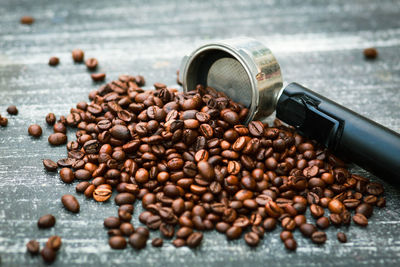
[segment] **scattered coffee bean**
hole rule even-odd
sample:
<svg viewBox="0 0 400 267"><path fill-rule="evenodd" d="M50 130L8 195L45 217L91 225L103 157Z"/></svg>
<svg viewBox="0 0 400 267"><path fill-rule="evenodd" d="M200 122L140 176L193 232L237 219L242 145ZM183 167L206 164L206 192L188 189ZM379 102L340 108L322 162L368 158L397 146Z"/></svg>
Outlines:
<svg viewBox="0 0 400 267"><path fill-rule="evenodd" d="M342 243L346 243L347 241L347 235L346 237L345 233L341 232L338 232L337 235L337 239Z"/></svg>
<svg viewBox="0 0 400 267"><path fill-rule="evenodd" d="M362 226L364 227L368 225L368 220L365 215L364 215L360 213L356 213L353 217L353 220L357 225Z"/></svg>
<svg viewBox="0 0 400 267"><path fill-rule="evenodd" d="M80 49L74 49L72 52L72 57L74 61L75 62L79 63L83 61L84 57L84 52Z"/></svg>
<svg viewBox="0 0 400 267"><path fill-rule="evenodd" d="M50 228L54 226L56 222L56 218L52 215L50 213L39 218L38 222L37 224L39 228Z"/></svg>
<svg viewBox="0 0 400 267"><path fill-rule="evenodd" d="M39 125L35 124L29 126L28 131L29 135L30 135L37 138L41 136L42 134L42 129Z"/></svg>
<svg viewBox="0 0 400 267"><path fill-rule="evenodd" d="M62 168L60 171L60 176L61 180L65 183L72 183L74 181L75 177L74 173L73 172L70 168Z"/></svg>
<svg viewBox="0 0 400 267"><path fill-rule="evenodd" d="M46 246L42 249L41 253L42 259L47 263L51 263L55 261L56 257L56 253L53 249Z"/></svg>
<svg viewBox="0 0 400 267"><path fill-rule="evenodd" d="M57 66L59 63L59 58L57 57L51 57L49 60L48 64L51 66Z"/></svg>
<svg viewBox="0 0 400 267"><path fill-rule="evenodd" d="M7 109L8 114L12 115L16 115L18 114L18 110L16 106L14 105L10 105Z"/></svg>
<svg viewBox="0 0 400 267"><path fill-rule="evenodd" d="M61 133L52 133L48 138L48 142L52 145L56 146L64 144L67 142L67 136L65 134Z"/></svg>
<svg viewBox="0 0 400 267"><path fill-rule="evenodd" d="M163 246L163 239L161 238L154 238L152 241L152 246L155 247L159 247Z"/></svg>
<svg viewBox="0 0 400 267"><path fill-rule="evenodd" d="M109 238L109 244L111 248L116 249L122 249L126 248L127 244L127 243L124 237L120 236L113 236Z"/></svg>
<svg viewBox="0 0 400 267"><path fill-rule="evenodd" d="M43 162L43 164L46 170L50 172L54 172L57 171L58 166L57 163L49 159L44 159Z"/></svg>
<svg viewBox="0 0 400 267"><path fill-rule="evenodd" d="M60 246L61 248L62 242L62 241L60 237L56 235L50 237L49 238L46 244L46 247L48 247L55 251L59 250Z"/></svg>
<svg viewBox="0 0 400 267"><path fill-rule="evenodd" d="M45 119L47 124L50 125L54 125L56 121L56 117L54 113L49 113L47 114Z"/></svg>
<svg viewBox="0 0 400 267"><path fill-rule="evenodd" d="M187 238L186 242L188 247L193 248L199 246L203 238L203 234L200 232L194 232Z"/></svg>
<svg viewBox="0 0 400 267"><path fill-rule="evenodd" d="M35 240L30 240L26 245L27 251L32 255L37 255L39 253L40 247L40 243Z"/></svg>
<svg viewBox="0 0 400 267"><path fill-rule="evenodd" d="M86 67L90 70L95 70L97 67L98 63L97 59L93 58L90 58L85 61Z"/></svg>
<svg viewBox="0 0 400 267"><path fill-rule="evenodd" d="M95 73L91 74L91 76L92 80L96 82L103 81L104 81L104 80L106 76L106 74L104 73Z"/></svg>
<svg viewBox="0 0 400 267"><path fill-rule="evenodd" d="M68 195L63 195L61 199L63 205L67 210L72 212L74 213L78 213L80 209L80 206L78 201L73 195L69 195L67 194Z"/></svg>
<svg viewBox="0 0 400 267"><path fill-rule="evenodd" d="M315 232L311 235L311 238L312 242L316 243L317 244L322 244L326 242L327 238L327 237L325 232L317 231Z"/></svg>
<svg viewBox="0 0 400 267"><path fill-rule="evenodd" d="M0 114L0 126L5 127L8 125L8 119L4 117L3 118Z"/></svg>
<svg viewBox="0 0 400 267"><path fill-rule="evenodd" d="M146 245L147 239L148 237L144 235L137 232L135 233L133 233L129 238L129 243L133 248L138 249L143 249Z"/></svg>
<svg viewBox="0 0 400 267"><path fill-rule="evenodd" d="M368 48L364 49L363 53L365 57L365 58L370 59L374 59L378 56L378 52L376 48Z"/></svg>
<svg viewBox="0 0 400 267"><path fill-rule="evenodd" d="M22 16L20 19L20 23L22 24L29 25L33 24L35 20L32 16Z"/></svg>
<svg viewBox="0 0 400 267"><path fill-rule="evenodd" d="M297 249L297 241L296 243L295 239L291 238L289 239L288 239L284 241L284 246L285 244L286 249L291 250L293 251Z"/></svg>

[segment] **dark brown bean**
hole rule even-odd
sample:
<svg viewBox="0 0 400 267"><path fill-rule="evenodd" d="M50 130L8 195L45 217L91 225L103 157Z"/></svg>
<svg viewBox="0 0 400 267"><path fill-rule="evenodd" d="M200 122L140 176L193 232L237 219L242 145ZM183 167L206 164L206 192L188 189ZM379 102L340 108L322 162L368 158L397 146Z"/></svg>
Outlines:
<svg viewBox="0 0 400 267"><path fill-rule="evenodd" d="M27 251L32 255L37 255L39 253L40 247L40 243L35 240L30 240L26 245Z"/></svg>
<svg viewBox="0 0 400 267"><path fill-rule="evenodd" d="M67 142L67 136L65 134L61 133L53 133L55 134L51 134L48 138L48 142L52 145L56 146L64 144Z"/></svg>
<svg viewBox="0 0 400 267"><path fill-rule="evenodd" d="M50 172L54 172L57 171L58 165L53 161L49 159L44 159L43 162L43 164L46 170Z"/></svg>
<svg viewBox="0 0 400 267"><path fill-rule="evenodd" d="M7 109L8 114L12 115L16 115L18 114L18 110L16 106L14 105L10 105Z"/></svg>
<svg viewBox="0 0 400 267"><path fill-rule="evenodd" d="M78 201L73 195L65 194L67 195L63 195L61 199L63 205L67 210L72 212L74 213L78 213L80 209L80 206Z"/></svg>
<svg viewBox="0 0 400 267"><path fill-rule="evenodd" d="M52 249L46 246L42 249L41 254L42 258L45 262L50 263L54 262L56 258L56 252Z"/></svg>
<svg viewBox="0 0 400 267"><path fill-rule="evenodd" d="M134 248L140 250L138 249L143 249L146 245L147 240L147 236L144 235L137 232L135 233L133 233L129 238L129 244Z"/></svg>
<svg viewBox="0 0 400 267"><path fill-rule="evenodd" d="M347 238L345 234L346 233L340 232L337 233L337 238L341 243L345 243L347 242Z"/></svg>
<svg viewBox="0 0 400 267"><path fill-rule="evenodd" d="M77 63L83 62L84 56L84 52L80 49L74 49L72 52L72 57L74 62L79 62Z"/></svg>
<svg viewBox="0 0 400 267"><path fill-rule="evenodd" d="M322 244L326 242L327 238L327 237L325 232L317 231L315 232L311 235L311 238L312 242L316 243L317 244Z"/></svg>
<svg viewBox="0 0 400 267"><path fill-rule="evenodd" d="M124 237L120 236L113 236L109 238L109 244L111 248L116 249L122 249L126 248L127 243Z"/></svg>
<svg viewBox="0 0 400 267"><path fill-rule="evenodd" d="M56 218L52 215L50 213L39 218L38 222L37 224L39 228L49 228L54 226L56 222Z"/></svg>
<svg viewBox="0 0 400 267"><path fill-rule="evenodd" d="M51 57L49 60L48 64L51 66L57 66L59 63L59 58L57 57Z"/></svg>
<svg viewBox="0 0 400 267"><path fill-rule="evenodd" d="M253 232L249 232L244 235L244 239L247 245L251 246L253 247L258 245L260 240L259 235Z"/></svg>
<svg viewBox="0 0 400 267"><path fill-rule="evenodd" d="M37 125L38 124L34 124L29 126L28 131L29 135L30 135L37 138L41 136L42 134L42 130L41 126Z"/></svg>
<svg viewBox="0 0 400 267"><path fill-rule="evenodd" d="M57 236L58 235L54 235L50 237L49 237L46 243L46 247L48 247L54 250L55 251L59 250L60 246L61 248L62 242L61 237Z"/></svg>
<svg viewBox="0 0 400 267"><path fill-rule="evenodd" d="M152 241L152 246L155 247L159 247L163 246L163 239L161 238L154 238Z"/></svg>
<svg viewBox="0 0 400 267"><path fill-rule="evenodd" d="M368 220L364 215L360 213L356 213L353 217L353 220L357 225L365 227L368 225Z"/></svg>
<svg viewBox="0 0 400 267"><path fill-rule="evenodd" d="M203 238L203 234L199 232L195 232L190 235L189 236L186 241L188 247L193 248L199 246Z"/></svg>
<svg viewBox="0 0 400 267"><path fill-rule="evenodd" d="M72 183L74 181L75 177L74 173L73 172L70 168L62 168L60 171L60 177L63 182L68 183Z"/></svg>

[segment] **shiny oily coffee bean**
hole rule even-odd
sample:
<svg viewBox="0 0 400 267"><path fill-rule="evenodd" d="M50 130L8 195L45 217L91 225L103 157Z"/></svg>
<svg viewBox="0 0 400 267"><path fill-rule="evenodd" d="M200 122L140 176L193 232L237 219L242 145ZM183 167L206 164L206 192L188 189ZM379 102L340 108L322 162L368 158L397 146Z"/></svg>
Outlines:
<svg viewBox="0 0 400 267"><path fill-rule="evenodd" d="M57 163L49 159L44 159L43 161L43 165L47 171L52 172L58 171L57 170L58 166Z"/></svg>
<svg viewBox="0 0 400 267"><path fill-rule="evenodd" d="M47 263L51 263L55 261L56 257L56 252L52 249L46 246L42 249L41 253L42 259Z"/></svg>
<svg viewBox="0 0 400 267"><path fill-rule="evenodd" d="M228 239L230 240L237 239L241 236L242 232L242 229L239 227L235 226L231 226L225 233Z"/></svg>
<svg viewBox="0 0 400 267"><path fill-rule="evenodd" d="M190 235L189 236L186 241L187 246L191 248L195 248L195 247L199 246L203 238L203 234L200 232L195 232Z"/></svg>
<svg viewBox="0 0 400 267"><path fill-rule="evenodd" d="M144 235L137 232L135 233L133 233L129 238L129 244L134 248L140 250L138 249L143 249L146 245L147 239L148 237Z"/></svg>
<svg viewBox="0 0 400 267"><path fill-rule="evenodd" d="M112 229L119 228L121 224L121 222L119 218L118 217L110 216L111 217L107 217L104 221L103 225L107 228Z"/></svg>
<svg viewBox="0 0 400 267"><path fill-rule="evenodd" d="M59 250L60 246L61 248L62 242L61 237L57 236L58 235L54 235L50 237L49 238L46 243L46 247L48 247L54 250L55 251Z"/></svg>
<svg viewBox="0 0 400 267"><path fill-rule="evenodd" d="M359 205L356 209L356 213L363 214L365 217L370 218L368 217L372 216L373 212L373 206L369 204L365 203L363 203Z"/></svg>
<svg viewBox="0 0 400 267"><path fill-rule="evenodd" d="M316 222L317 227L321 229L325 229L329 227L330 223L329 219L327 217L323 216L324 217L320 217Z"/></svg>
<svg viewBox="0 0 400 267"><path fill-rule="evenodd" d="M75 177L74 173L73 172L70 168L62 168L60 171L60 179L65 183L72 183L74 181Z"/></svg>
<svg viewBox="0 0 400 267"><path fill-rule="evenodd" d="M317 229L314 225L306 223L304 224L302 224L299 229L300 229L300 232L306 237L311 237L313 233L317 231Z"/></svg>
<svg viewBox="0 0 400 267"><path fill-rule="evenodd" d="M109 238L109 244L112 249L122 249L126 248L127 243L124 237L120 236L113 236Z"/></svg>
<svg viewBox="0 0 400 267"><path fill-rule="evenodd" d="M368 224L368 220L365 215L364 215L360 213L356 213L353 217L353 221L358 225L364 227L366 227Z"/></svg>
<svg viewBox="0 0 400 267"><path fill-rule="evenodd" d="M65 134L61 133L52 133L48 138L48 142L52 145L56 146L64 144L67 142L67 136Z"/></svg>
<svg viewBox="0 0 400 267"><path fill-rule="evenodd" d="M37 224L39 228L49 228L54 226L56 222L56 218L52 215L50 213L39 218Z"/></svg>
<svg viewBox="0 0 400 267"><path fill-rule="evenodd" d="M310 207L310 210L311 214L314 218L318 218L324 215L324 210L321 206L314 204L313 203Z"/></svg>
<svg viewBox="0 0 400 267"><path fill-rule="evenodd" d="M153 242L151 243L153 247L162 247L163 245L163 239L161 238L155 238L151 241Z"/></svg>
<svg viewBox="0 0 400 267"><path fill-rule="evenodd" d="M80 206L78 200L72 195L67 194L62 196L61 201L63 205L67 210L72 212L74 213L78 213L80 209Z"/></svg>
<svg viewBox="0 0 400 267"><path fill-rule="evenodd" d="M290 239L286 239L284 242L285 248L289 250L293 251L297 249L297 241L296 243L295 239L291 238Z"/></svg>
<svg viewBox="0 0 400 267"><path fill-rule="evenodd" d="M42 130L41 126L37 125L38 124L34 124L29 126L28 131L29 135L30 135L37 138L41 136L42 134Z"/></svg>
<svg viewBox="0 0 400 267"><path fill-rule="evenodd" d="M322 244L326 242L327 238L326 234L325 232L317 231L315 232L311 235L311 239L313 243L318 244Z"/></svg>
<svg viewBox="0 0 400 267"><path fill-rule="evenodd" d="M260 240L260 238L258 234L253 232L249 232L244 235L244 239L247 245L254 247L258 245Z"/></svg>

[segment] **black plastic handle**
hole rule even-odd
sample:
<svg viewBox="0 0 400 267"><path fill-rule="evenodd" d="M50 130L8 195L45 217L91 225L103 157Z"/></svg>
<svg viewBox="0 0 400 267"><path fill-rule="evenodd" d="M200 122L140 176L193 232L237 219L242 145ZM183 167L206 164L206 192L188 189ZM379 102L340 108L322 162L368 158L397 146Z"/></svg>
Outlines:
<svg viewBox="0 0 400 267"><path fill-rule="evenodd" d="M277 118L295 127L302 134L320 142L337 154L355 163L365 169L370 171L378 176L386 178L392 182L400 184L400 135L393 131L350 110L304 87L296 83L290 83L283 91L278 101L276 111Z"/></svg>

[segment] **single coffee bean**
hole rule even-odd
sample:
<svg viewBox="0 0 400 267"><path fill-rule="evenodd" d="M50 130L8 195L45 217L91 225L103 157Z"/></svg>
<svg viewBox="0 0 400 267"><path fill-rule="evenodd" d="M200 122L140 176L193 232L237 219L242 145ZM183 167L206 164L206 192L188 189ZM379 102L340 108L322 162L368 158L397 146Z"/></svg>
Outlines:
<svg viewBox="0 0 400 267"><path fill-rule="evenodd" d="M104 220L104 226L107 228L112 229L119 228L121 224L121 222L119 218L117 217L111 216L105 219Z"/></svg>
<svg viewBox="0 0 400 267"><path fill-rule="evenodd" d="M3 118L0 114L0 126L2 127L6 127L8 123L8 119L4 117Z"/></svg>
<svg viewBox="0 0 400 267"><path fill-rule="evenodd" d="M252 247L257 246L259 243L260 239L259 235L253 232L249 232L244 235L244 239L247 244L248 245Z"/></svg>
<svg viewBox="0 0 400 267"><path fill-rule="evenodd" d="M95 70L97 67L98 63L97 59L93 58L90 58L85 61L86 67L90 70Z"/></svg>
<svg viewBox="0 0 400 267"><path fill-rule="evenodd" d="M111 196L112 194L112 190L107 188L96 188L93 193L93 199L98 202L104 202L108 200Z"/></svg>
<svg viewBox="0 0 400 267"><path fill-rule="evenodd" d="M343 203L339 200L338 199L334 199L329 202L328 207L330 211L330 212L339 214L343 212L344 207Z"/></svg>
<svg viewBox="0 0 400 267"><path fill-rule="evenodd" d="M314 225L307 223L300 225L300 232L306 237L311 237L313 233L317 231L317 229Z"/></svg>
<svg viewBox="0 0 400 267"><path fill-rule="evenodd" d="M74 61L74 62L78 62L78 63L83 61L84 57L84 52L80 49L74 49L72 52L72 57Z"/></svg>
<svg viewBox="0 0 400 267"><path fill-rule="evenodd" d="M161 238L154 238L152 241L152 246L155 247L162 247L163 245L163 239Z"/></svg>
<svg viewBox="0 0 400 267"><path fill-rule="evenodd" d="M62 242L61 237L60 237L56 235L49 237L48 241L46 243L46 247L48 247L55 251L59 250L60 246L61 248Z"/></svg>
<svg viewBox="0 0 400 267"><path fill-rule="evenodd" d="M126 248L127 244L127 243L124 237L120 236L113 236L109 238L109 244L112 249L122 249Z"/></svg>
<svg viewBox="0 0 400 267"><path fill-rule="evenodd" d="M39 218L38 222L37 224L39 228L50 228L54 226L56 222L56 218L52 215L50 213Z"/></svg>
<svg viewBox="0 0 400 267"><path fill-rule="evenodd" d="M275 229L276 227L276 219L272 218L268 218L264 220L263 226L266 231L271 231Z"/></svg>
<svg viewBox="0 0 400 267"><path fill-rule="evenodd" d="M52 145L56 146L64 144L67 142L67 136L65 134L61 133L52 133L48 138L48 142Z"/></svg>
<svg viewBox="0 0 400 267"><path fill-rule="evenodd" d="M368 59L374 59L378 56L378 52L376 48L367 48L365 49L364 49L363 53L365 58Z"/></svg>
<svg viewBox="0 0 400 267"><path fill-rule="evenodd" d="M203 234L199 232L194 232L187 238L186 242L188 247L193 248L199 246L203 238Z"/></svg>
<svg viewBox="0 0 400 267"><path fill-rule="evenodd" d="M291 238L287 239L284 242L285 248L289 250L293 250L292 251L296 250L297 246L297 241L296 243L295 239Z"/></svg>
<svg viewBox="0 0 400 267"><path fill-rule="evenodd" d="M337 235L337 239L342 243L346 243L347 241L347 235L346 237L345 233L341 232L338 232Z"/></svg>
<svg viewBox="0 0 400 267"><path fill-rule="evenodd" d="M7 109L8 114L12 115L16 115L18 114L18 110L16 106L14 105L10 105Z"/></svg>
<svg viewBox="0 0 400 267"><path fill-rule="evenodd" d="M51 126L52 125L54 125L56 121L56 117L54 113L49 113L47 114L45 119L47 124Z"/></svg>
<svg viewBox="0 0 400 267"><path fill-rule="evenodd" d="M325 229L329 227L330 223L329 219L327 217L323 216L324 217L320 217L316 222L317 227L321 229Z"/></svg>
<svg viewBox="0 0 400 267"><path fill-rule="evenodd" d="M133 233L129 238L129 244L134 248L140 250L138 249L143 249L146 245L147 239L148 237L144 235L137 232L135 233Z"/></svg>
<svg viewBox="0 0 400 267"><path fill-rule="evenodd" d="M231 226L228 230L227 228L226 235L229 240L237 239L241 236L242 232L242 229L239 227L235 226Z"/></svg>
<svg viewBox="0 0 400 267"><path fill-rule="evenodd" d="M136 198L135 197L133 194L124 192L125 193L119 193L115 198L115 203L120 206L121 205L128 204L132 204L134 203Z"/></svg>
<svg viewBox="0 0 400 267"><path fill-rule="evenodd" d="M78 213L80 209L80 206L78 201L73 195L65 194L67 195L63 195L61 199L63 205L67 210L72 212L74 213Z"/></svg>
<svg viewBox="0 0 400 267"><path fill-rule="evenodd" d="M39 125L35 124L29 126L28 131L29 135L30 135L37 138L41 136L42 134L42 129Z"/></svg>
<svg viewBox="0 0 400 267"><path fill-rule="evenodd" d="M290 231L282 231L280 235L280 237L283 242L288 239L292 239L293 237L293 233Z"/></svg>
<svg viewBox="0 0 400 267"><path fill-rule="evenodd" d="M256 137L261 137L264 133L264 126L262 122L258 121L253 121L248 124L248 129L250 133L250 134Z"/></svg>
<svg viewBox="0 0 400 267"><path fill-rule="evenodd" d="M356 213L362 214L366 217L368 218L372 215L373 211L373 206L369 204L365 203L361 203L356 209Z"/></svg>
<svg viewBox="0 0 400 267"><path fill-rule="evenodd" d="M327 237L325 232L318 231L314 232L311 236L311 239L313 243L320 244L322 244L326 242L327 238Z"/></svg>
<svg viewBox="0 0 400 267"><path fill-rule="evenodd" d="M360 213L356 213L353 217L353 220L357 225L365 227L368 225L368 220L365 215L364 215Z"/></svg>
<svg viewBox="0 0 400 267"><path fill-rule="evenodd" d="M46 170L50 172L54 172L57 171L58 165L53 161L49 159L44 159L43 162L43 164Z"/></svg>
<svg viewBox="0 0 400 267"><path fill-rule="evenodd" d="M340 226L342 223L342 218L339 214L333 213L331 214L330 214L329 218L331 223L336 226Z"/></svg>
<svg viewBox="0 0 400 267"><path fill-rule="evenodd" d="M39 253L40 247L40 243L35 240L30 240L26 245L27 251L32 255L37 255Z"/></svg>
<svg viewBox="0 0 400 267"><path fill-rule="evenodd" d="M92 184L88 183L90 182L84 181L76 185L76 192L80 193L84 193L87 188Z"/></svg>
<svg viewBox="0 0 400 267"><path fill-rule="evenodd" d="M20 23L22 24L29 25L33 24L35 19L31 16L22 16L20 19Z"/></svg>
<svg viewBox="0 0 400 267"><path fill-rule="evenodd" d="M310 209L311 214L314 218L318 218L324 215L324 209L320 206L315 204L311 204Z"/></svg>
<svg viewBox="0 0 400 267"><path fill-rule="evenodd" d="M53 249L46 246L42 249L41 253L42 259L47 263L51 263L55 261L56 257L56 253Z"/></svg>
<svg viewBox="0 0 400 267"><path fill-rule="evenodd" d="M59 58L57 57L51 57L49 60L48 64L51 66L55 66L59 64Z"/></svg>
<svg viewBox="0 0 400 267"><path fill-rule="evenodd" d="M186 241L184 239L180 239L179 238L175 239L172 243L175 247L180 248L178 247L182 247L186 245Z"/></svg>
<svg viewBox="0 0 400 267"><path fill-rule="evenodd" d="M74 181L75 177L74 173L73 172L70 168L62 168L60 171L60 177L63 182L68 183L72 183Z"/></svg>
<svg viewBox="0 0 400 267"><path fill-rule="evenodd" d="M92 73L91 76L92 80L96 82L103 81L104 81L105 77L106 79L106 74L104 73Z"/></svg>

